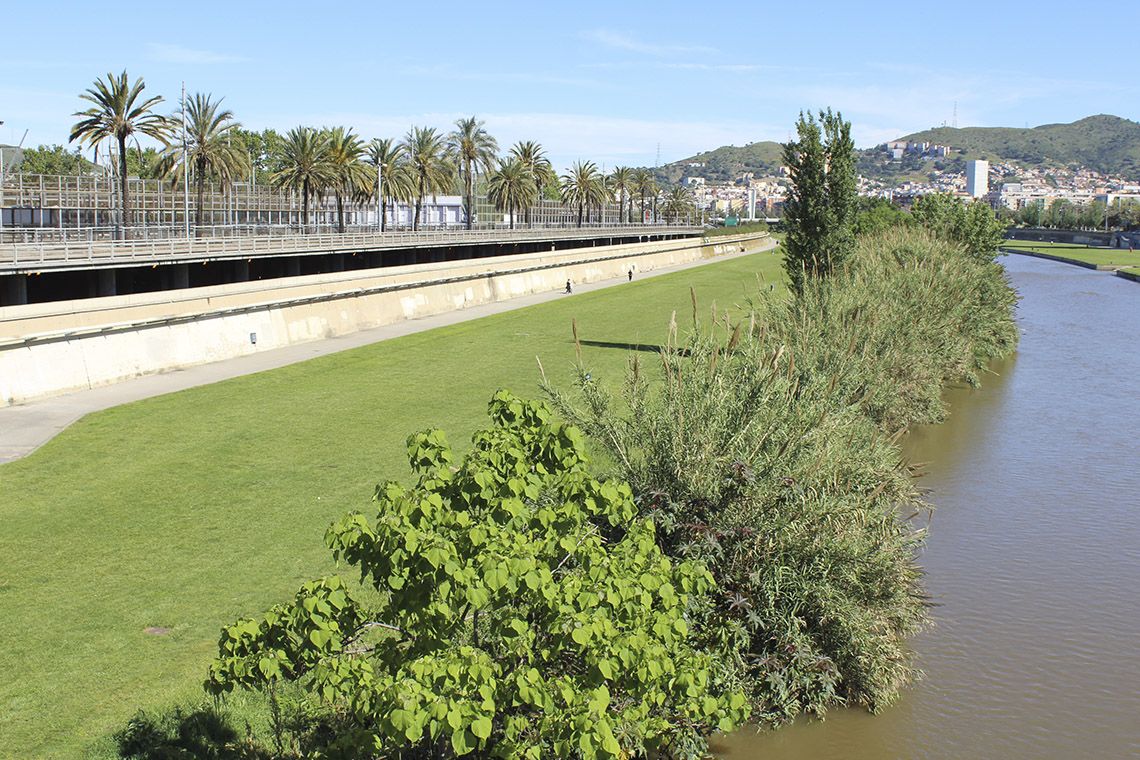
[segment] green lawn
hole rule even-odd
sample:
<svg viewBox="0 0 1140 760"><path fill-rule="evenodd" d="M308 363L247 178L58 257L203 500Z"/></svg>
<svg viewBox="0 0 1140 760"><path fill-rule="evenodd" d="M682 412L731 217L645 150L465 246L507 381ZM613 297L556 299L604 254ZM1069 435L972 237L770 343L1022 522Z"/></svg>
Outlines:
<svg viewBox="0 0 1140 760"><path fill-rule="evenodd" d="M621 377L631 344L660 342L673 309L682 327L690 323L690 285L696 289L703 314L714 299L721 308L743 303L758 281L783 282L779 255L768 252L628 284L360 348L263 373L139 402L88 416L25 460L0 466L0 641L0 755L26 757L103 756L110 746L107 736L139 708L160 708L201 697L199 685L215 649L220 626L291 595L301 581L331 569L322 534L331 519L352 508L366 508L375 481L408 475L402 446L409 432L431 425L441 426L457 444L485 422L484 407L495 388L508 387L521 395L538 395L535 356L539 355L551 380L569 380L574 354L569 323L577 318L585 360L603 380ZM148 626L171 629L162 636L143 632Z"/></svg>
<svg viewBox="0 0 1140 760"><path fill-rule="evenodd" d="M1003 248L1023 250L1071 259L1101 266L1140 266L1140 252L1131 253L1126 249L1103 248L1075 245L1008 240L1003 242Z"/></svg>

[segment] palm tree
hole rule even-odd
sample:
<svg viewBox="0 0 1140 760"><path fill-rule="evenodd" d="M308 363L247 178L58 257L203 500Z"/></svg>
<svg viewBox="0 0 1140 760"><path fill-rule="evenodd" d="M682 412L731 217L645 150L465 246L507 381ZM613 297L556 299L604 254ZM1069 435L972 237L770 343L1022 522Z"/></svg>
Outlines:
<svg viewBox="0 0 1140 760"><path fill-rule="evenodd" d="M533 141L520 141L513 146L510 152L510 157L521 162L530 174L534 183L536 191L536 201L540 201L543 197L545 187L558 184L558 177L540 144ZM525 222L529 225L531 221L531 208L528 204L525 208Z"/></svg>
<svg viewBox="0 0 1140 760"><path fill-rule="evenodd" d="M484 173L489 173L495 165L498 148L497 141L484 129L484 123L473 117L460 119L455 122L456 129L448 135L448 147L458 164L461 178L464 184L464 200L467 230L472 228L474 219L474 190L475 180L481 168Z"/></svg>
<svg viewBox="0 0 1140 760"><path fill-rule="evenodd" d="M632 216L632 192L634 181L634 170L627 167L616 167L610 176L609 185L619 205L618 222L624 221L624 205L627 197L630 201L630 215Z"/></svg>
<svg viewBox="0 0 1140 760"><path fill-rule="evenodd" d="M366 151L362 140L349 129L337 126L326 132L328 142L329 162L333 177L332 184L336 201L338 222L338 232L345 233L345 217L344 202L346 198L351 198L359 188L371 186L371 172L362 160Z"/></svg>
<svg viewBox="0 0 1140 760"><path fill-rule="evenodd" d="M652 174L648 169L641 168L634 171L633 176L633 187L639 195L640 201L641 222L644 223L646 219L646 196L655 195L657 191L657 186Z"/></svg>
<svg viewBox="0 0 1140 760"><path fill-rule="evenodd" d="M79 97L94 104L90 109L72 114L82 119L72 126L69 141L80 141L92 147L105 139L113 139L117 142L118 152L121 216L120 225L127 223L130 208L129 203L127 156L127 141L135 132L163 141L170 130L167 119L153 110L163 100L159 95L141 100L141 94L146 85L141 77L130 84L125 70L117 77L109 72L104 79L99 79Z"/></svg>
<svg viewBox="0 0 1140 760"><path fill-rule="evenodd" d="M604 179L599 172L597 166L591 161L577 161L561 179L561 197L563 202L577 208L577 226L581 228L583 221L583 214L585 210L604 202L605 193L604 186Z"/></svg>
<svg viewBox="0 0 1140 760"><path fill-rule="evenodd" d="M330 158L329 140L327 134L308 127L296 127L287 134L282 144L279 164L281 168L269 178L276 187L301 194L303 211L302 228L305 232L309 224L309 200L312 195L321 191L336 180L336 176Z"/></svg>
<svg viewBox="0 0 1140 760"><path fill-rule="evenodd" d="M498 209L507 211L510 216L510 228L514 229L516 212L520 207L528 209L537 196L537 187L529 167L517 158L511 158L502 163L498 169L490 175L488 183L488 196Z"/></svg>
<svg viewBox="0 0 1140 760"><path fill-rule="evenodd" d="M384 231L386 224L386 209L389 201L410 200L414 197L414 186L413 179L404 160L404 147L391 139L373 139L369 147L368 154L369 162L377 171L376 181L373 185L372 195L380 195L380 230Z"/></svg>
<svg viewBox="0 0 1140 760"><path fill-rule="evenodd" d="M249 172L249 160L240 140L235 141L240 125L229 110L220 110L221 100L213 101L211 95L197 93L184 104L184 111L176 112L174 119L181 121L184 115L186 126L185 147L172 141L160 157L159 168L162 176L176 182L189 182L188 174L193 176L196 189L195 223L196 234L201 235L205 202L204 196L207 179L213 179L225 185Z"/></svg>
<svg viewBox="0 0 1140 760"><path fill-rule="evenodd" d="M413 180L415 203L415 211L413 221L413 230L418 230L423 201L427 194L435 195L449 187L453 178L453 167L447 156L444 138L433 128L412 127L406 135L401 146L407 155L408 164Z"/></svg>
<svg viewBox="0 0 1140 760"><path fill-rule="evenodd" d="M690 192L684 187L674 187L665 197L662 210L667 222L672 223L685 216L689 216L693 211L693 198Z"/></svg>

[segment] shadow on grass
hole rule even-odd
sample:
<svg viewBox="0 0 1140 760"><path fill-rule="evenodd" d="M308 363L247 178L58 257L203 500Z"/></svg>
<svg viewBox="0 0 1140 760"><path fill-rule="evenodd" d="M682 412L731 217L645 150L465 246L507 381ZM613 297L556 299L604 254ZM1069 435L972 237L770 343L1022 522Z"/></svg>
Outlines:
<svg viewBox="0 0 1140 760"><path fill-rule="evenodd" d="M198 758L213 760L265 760L272 756L255 742L248 728L240 732L227 715L209 706L203 706L190 709L177 708L168 713L158 715L139 711L114 738L120 758L131 760L168 760Z"/></svg>
<svg viewBox="0 0 1140 760"><path fill-rule="evenodd" d="M607 348L660 354L666 347L656 344L645 344L621 342L589 340L581 340L581 345L602 348ZM682 356L688 356L688 349L676 349L675 352Z"/></svg>

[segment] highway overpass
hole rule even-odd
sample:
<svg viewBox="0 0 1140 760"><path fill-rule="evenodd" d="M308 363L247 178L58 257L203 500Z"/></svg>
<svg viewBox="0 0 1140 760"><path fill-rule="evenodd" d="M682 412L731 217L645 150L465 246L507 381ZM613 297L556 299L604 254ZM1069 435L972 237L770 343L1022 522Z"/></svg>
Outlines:
<svg viewBox="0 0 1140 760"><path fill-rule="evenodd" d="M495 229L305 235L239 235L223 237L114 241L55 241L0 244L0 306L113 296L346 271L474 259L579 248L662 241L699 236L704 231L700 226L612 225L537 227L522 229Z"/></svg>

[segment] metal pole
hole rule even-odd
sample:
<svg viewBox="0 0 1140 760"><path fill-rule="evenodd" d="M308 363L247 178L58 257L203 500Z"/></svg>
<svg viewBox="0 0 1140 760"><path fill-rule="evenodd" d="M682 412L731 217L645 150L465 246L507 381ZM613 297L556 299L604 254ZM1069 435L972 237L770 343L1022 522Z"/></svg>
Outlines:
<svg viewBox="0 0 1140 760"><path fill-rule="evenodd" d="M186 110L186 95L185 84L183 80L182 84L181 107L184 182L184 228L185 236L189 241L190 235L189 208L189 187L188 189L189 175L188 144L187 139Z"/></svg>

